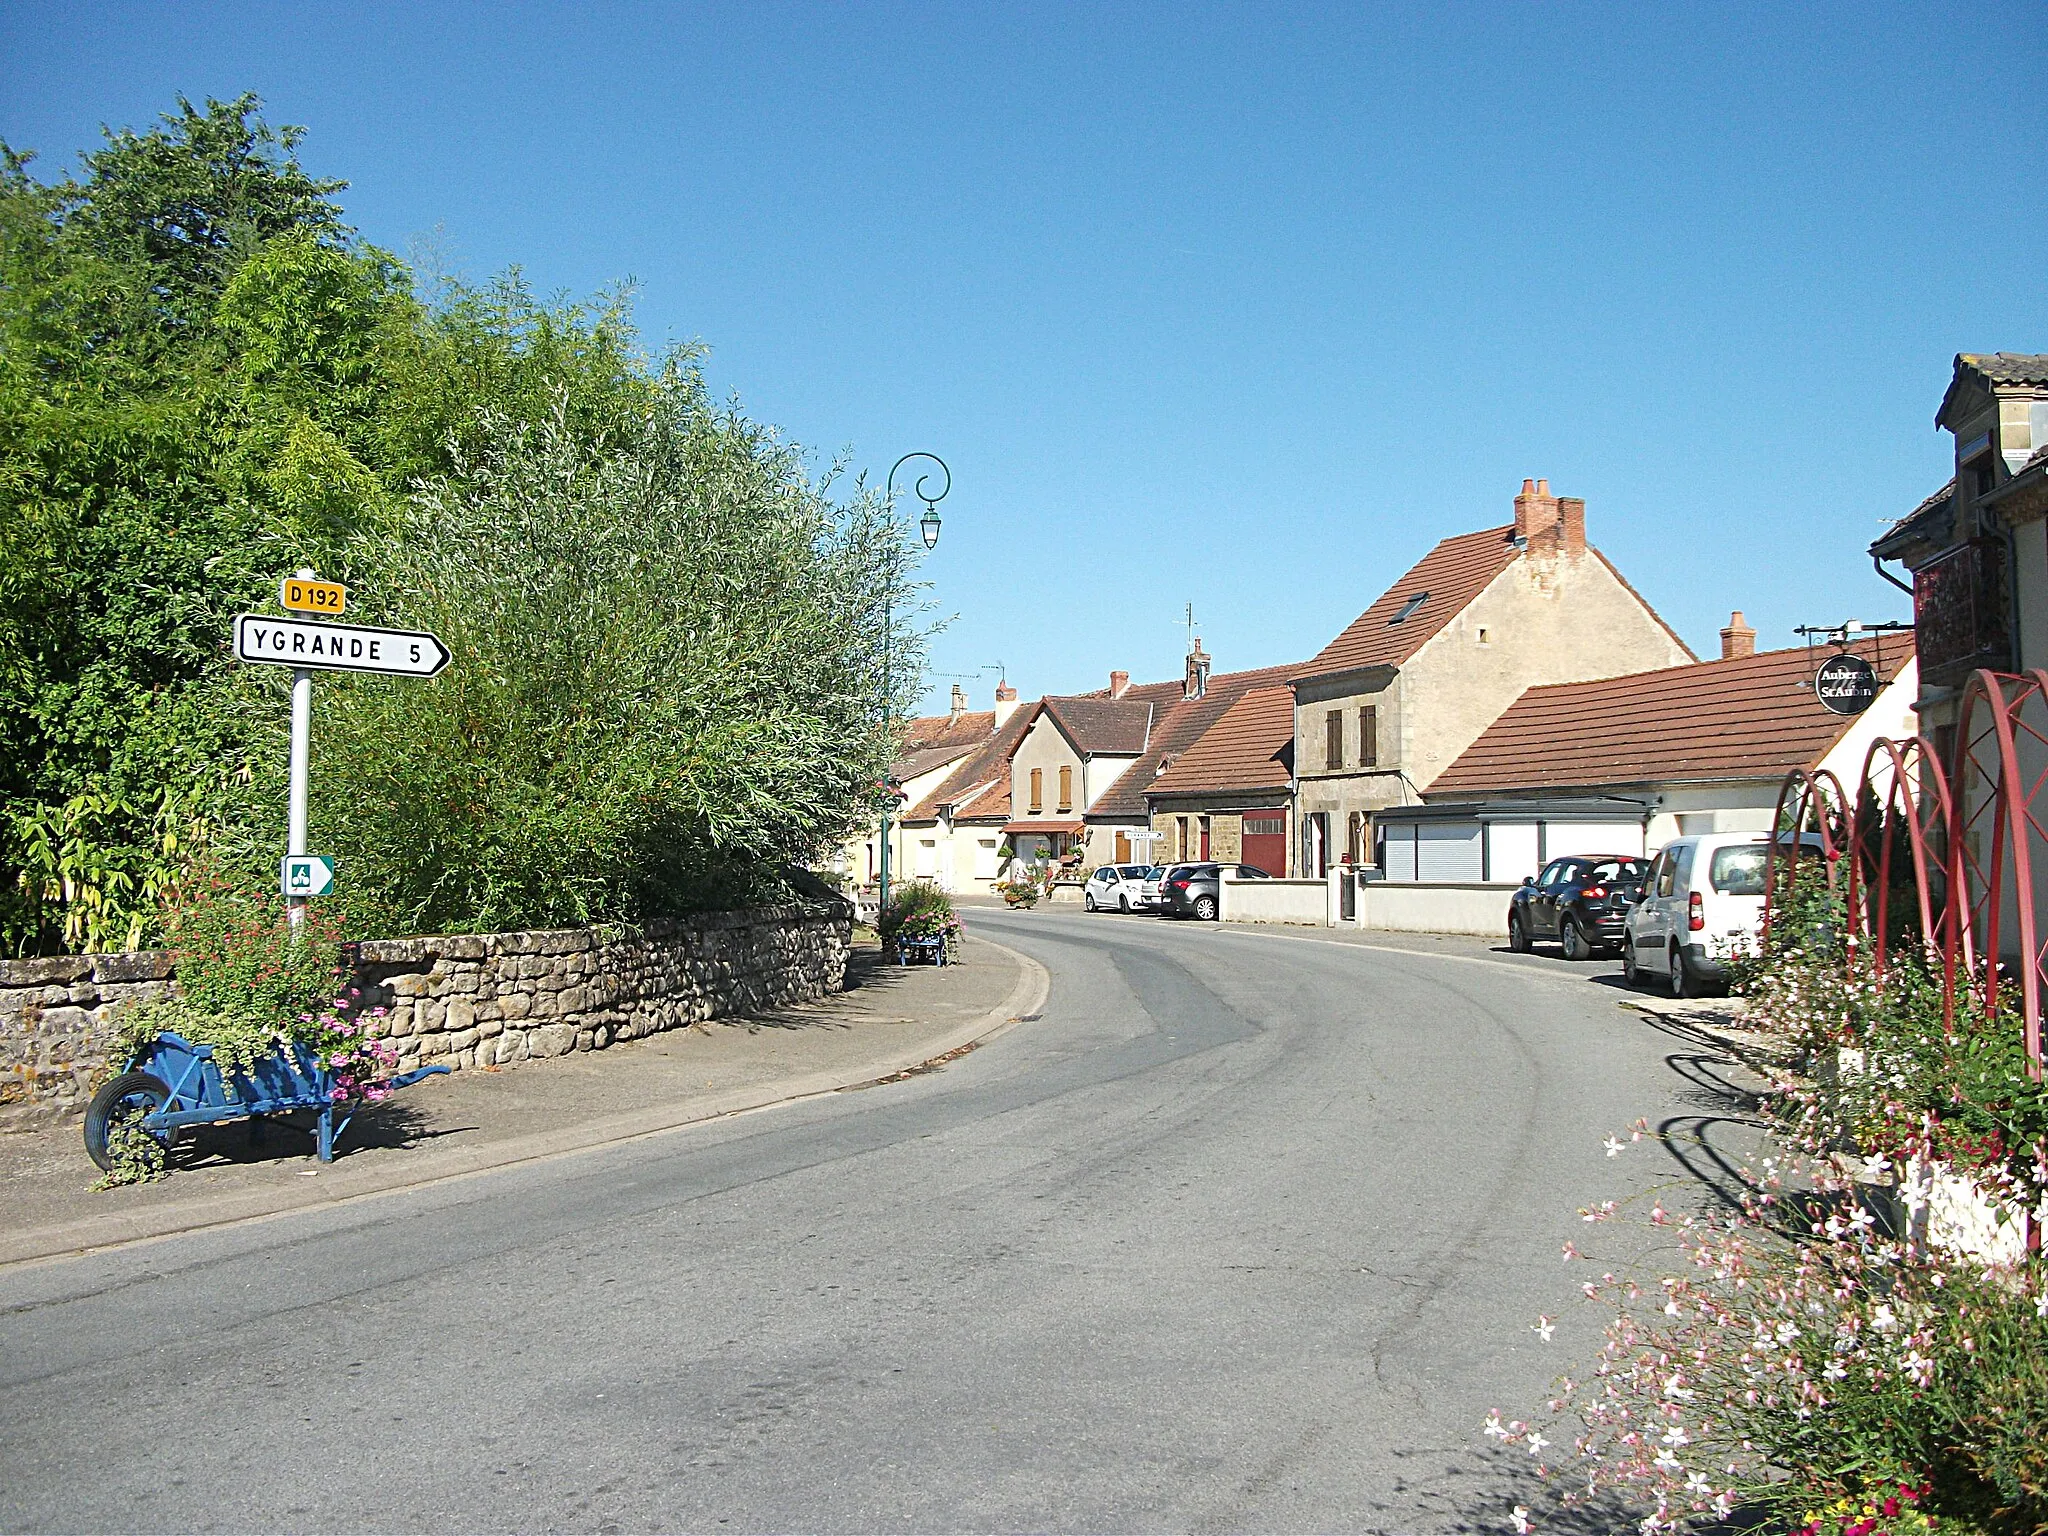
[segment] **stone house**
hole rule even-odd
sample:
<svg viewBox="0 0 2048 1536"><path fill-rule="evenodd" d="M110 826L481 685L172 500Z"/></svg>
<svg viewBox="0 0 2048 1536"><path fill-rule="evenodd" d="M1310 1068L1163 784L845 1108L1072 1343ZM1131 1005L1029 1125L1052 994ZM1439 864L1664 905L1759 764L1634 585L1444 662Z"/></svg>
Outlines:
<svg viewBox="0 0 2048 1536"><path fill-rule="evenodd" d="M1159 836L1160 861L1201 860L1248 864L1275 876L1285 874L1291 837L1294 752L1294 697L1286 679L1296 669L1285 667L1240 676L1265 680L1236 691L1236 697L1142 788L1152 825Z"/></svg>
<svg viewBox="0 0 2048 1536"><path fill-rule="evenodd" d="M1587 538L1584 501L1551 494L1547 481L1525 481L1510 524L1442 540L1309 663L1293 671L1296 826L1290 849L1291 874L1321 877L1333 863L1367 863L1376 844L1372 817L1385 809L1416 804L1441 772L1529 688L1691 663L1695 656Z"/></svg>
<svg viewBox="0 0 2048 1536"><path fill-rule="evenodd" d="M1010 820L1003 829L1021 860L1086 866L1090 840L1086 817L1103 796L1147 750L1162 703L1157 685L1132 690L1125 673L1115 673L1106 694L1044 697L1011 763Z"/></svg>
<svg viewBox="0 0 2048 1536"><path fill-rule="evenodd" d="M1387 882L1515 884L1565 854L1646 854L1681 834L1768 831L1786 774L1826 769L1853 785L1873 740L1911 734L1918 677L1911 635L1873 635L1847 647L1801 647L1759 653L1739 611L1723 634L1721 659L1643 673L1529 689L1432 781L1424 804L1377 814L1378 863ZM1827 710L1813 688L1817 664L1845 648L1867 659L1877 670L1881 691L1862 713L1848 717Z"/></svg>
<svg viewBox="0 0 2048 1536"><path fill-rule="evenodd" d="M1901 563L1910 571L1919 659L1921 728L1940 746L1952 741L1962 683L1977 668L2015 672L2048 665L2048 354L1959 354L1934 423L1954 437L1954 476L1870 546L1874 561Z"/></svg>

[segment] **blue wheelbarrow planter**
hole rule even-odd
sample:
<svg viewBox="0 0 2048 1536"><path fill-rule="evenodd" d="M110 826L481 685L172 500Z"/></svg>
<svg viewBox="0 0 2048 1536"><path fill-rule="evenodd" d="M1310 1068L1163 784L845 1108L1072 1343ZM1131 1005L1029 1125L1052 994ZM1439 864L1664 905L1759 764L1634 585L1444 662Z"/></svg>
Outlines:
<svg viewBox="0 0 2048 1536"><path fill-rule="evenodd" d="M332 1162L335 1142L353 1118L353 1105L333 1099L334 1077L311 1050L294 1043L253 1064L249 1071L224 1073L215 1062L212 1048L165 1030L132 1057L123 1071L98 1089L86 1112L84 1134L88 1153L102 1170L113 1170L108 1137L119 1125L134 1124L169 1148L177 1133L185 1128L308 1110L316 1112L317 1156L322 1163ZM399 1089L452 1069L434 1064L381 1080L379 1088Z"/></svg>

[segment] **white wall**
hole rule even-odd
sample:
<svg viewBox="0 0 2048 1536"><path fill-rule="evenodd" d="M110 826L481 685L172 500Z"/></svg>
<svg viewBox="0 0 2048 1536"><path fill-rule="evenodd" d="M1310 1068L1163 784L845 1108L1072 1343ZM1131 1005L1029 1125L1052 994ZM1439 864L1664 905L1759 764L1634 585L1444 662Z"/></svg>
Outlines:
<svg viewBox="0 0 2048 1536"><path fill-rule="evenodd" d="M1297 924L1321 927L1329 925L1332 887L1328 879L1238 879L1226 877L1219 882L1220 915L1223 920L1253 923Z"/></svg>
<svg viewBox="0 0 2048 1536"><path fill-rule="evenodd" d="M1432 883L1361 882L1358 899L1358 926L1385 931L1469 934L1505 938L1507 912L1516 885L1472 882Z"/></svg>

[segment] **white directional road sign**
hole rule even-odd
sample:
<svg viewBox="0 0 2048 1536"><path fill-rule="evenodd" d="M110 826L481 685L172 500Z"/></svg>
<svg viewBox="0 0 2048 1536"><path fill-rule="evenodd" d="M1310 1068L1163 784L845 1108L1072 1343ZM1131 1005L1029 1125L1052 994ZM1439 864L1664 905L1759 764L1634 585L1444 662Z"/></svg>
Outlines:
<svg viewBox="0 0 2048 1536"><path fill-rule="evenodd" d="M329 856L313 854L286 855L281 864L281 892L288 897L309 897L330 894L334 885L335 862Z"/></svg>
<svg viewBox="0 0 2048 1536"><path fill-rule="evenodd" d="M432 677L448 664L450 657L445 647L431 634L394 631L320 622L243 614L236 617L235 652L240 661L321 670L341 670L413 677Z"/></svg>

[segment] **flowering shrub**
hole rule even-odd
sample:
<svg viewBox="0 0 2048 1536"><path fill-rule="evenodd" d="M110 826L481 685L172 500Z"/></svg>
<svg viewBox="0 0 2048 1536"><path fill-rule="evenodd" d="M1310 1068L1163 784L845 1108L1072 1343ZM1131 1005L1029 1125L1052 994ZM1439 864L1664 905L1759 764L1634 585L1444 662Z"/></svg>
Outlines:
<svg viewBox="0 0 2048 1536"><path fill-rule="evenodd" d="M347 988L340 923L310 908L296 934L274 896L248 891L215 872L197 883L172 915L170 933L179 986L177 998L130 1008L121 1018L123 1043L131 1053L167 1029L210 1048L223 1073L244 1073L289 1044L298 1043L331 1072L335 1099L380 1099L378 1085L395 1067L395 1051L369 1033L383 1009L361 1010L359 989Z"/></svg>
<svg viewBox="0 0 2048 1536"><path fill-rule="evenodd" d="M1993 1206L2014 1216L2040 1210L2048 1185L2048 1096L2031 1076L2017 1020L1962 997L1945 1020L1940 980L1915 959L1895 960L1881 981L1845 942L1826 903L1811 901L1738 969L1752 1025L1772 1046L1754 1065L1765 1081L1760 1108L1782 1152L1741 1173L1739 1209L1716 1217L1672 1211L1655 1195L1645 1223L1672 1257L1657 1270L1604 1271L1582 1290L1610 1312L1602 1351L1585 1379L1563 1379L1546 1424L1489 1419L1487 1436L1526 1449L1551 1471L1575 1470L1574 1496L1621 1489L1649 1504L1645 1533L1741 1511L1774 1513L1801 1536L1894 1536L1930 1529L2034 1534L2048 1527L2048 1267L2037 1252L2014 1251L1998 1262L1929 1243L1924 1215L1935 1174L1961 1171ZM1624 1210L1611 1200L1581 1213L1589 1224L1620 1220ZM1629 1144L1610 1136L1610 1157Z"/></svg>
<svg viewBox="0 0 2048 1536"><path fill-rule="evenodd" d="M949 960L957 953L962 926L947 894L930 882L912 882L898 887L878 920L878 933L885 947L893 950L902 939L937 939L944 942Z"/></svg>
<svg viewBox="0 0 2048 1536"><path fill-rule="evenodd" d="M1043 866L1022 865L1008 878L994 882L993 889L1010 906L1030 909L1041 899L1050 882L1048 873Z"/></svg>

